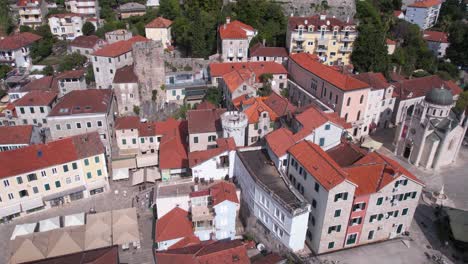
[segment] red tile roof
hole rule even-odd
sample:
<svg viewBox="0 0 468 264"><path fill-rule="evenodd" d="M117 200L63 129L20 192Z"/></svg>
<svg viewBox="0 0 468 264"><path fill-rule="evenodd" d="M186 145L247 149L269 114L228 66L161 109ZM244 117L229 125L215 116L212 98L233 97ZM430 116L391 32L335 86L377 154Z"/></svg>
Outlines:
<svg viewBox="0 0 468 264"><path fill-rule="evenodd" d="M85 74L85 69L80 69L76 70L72 70L63 72L54 77L54 78L58 80L63 79L67 79L80 78L84 76Z"/></svg>
<svg viewBox="0 0 468 264"><path fill-rule="evenodd" d="M16 101L14 102L15 106L51 106L57 97L57 94L53 92L45 91L31 91Z"/></svg>
<svg viewBox="0 0 468 264"><path fill-rule="evenodd" d="M316 28L313 30L317 31L321 27L326 25L327 29L331 29L336 26L337 26L341 29L342 29L347 26L349 26L354 27L355 25L352 21L347 23L347 22L339 20L339 19L331 17L326 17L325 19L321 20L319 15L314 15L316 16L302 17L289 17L288 22L288 27L291 31L292 30L296 29L298 26L302 26L307 27L312 25Z"/></svg>
<svg viewBox="0 0 468 264"><path fill-rule="evenodd" d="M181 238L189 237L194 235L193 230L192 223L189 219L189 213L186 211L178 207L176 207L170 211L156 221L155 232L155 242L161 242L174 239Z"/></svg>
<svg viewBox="0 0 468 264"><path fill-rule="evenodd" d="M220 26L219 25L219 30L220 38L223 39L247 39L247 31L254 31L256 30L252 27L237 20L236 20L229 23L224 24Z"/></svg>
<svg viewBox="0 0 468 264"><path fill-rule="evenodd" d="M145 27L146 28L167 28L171 26L173 22L172 20L166 19L162 17L157 17L157 18L148 23Z"/></svg>
<svg viewBox="0 0 468 264"><path fill-rule="evenodd" d="M138 136L141 137L157 136L156 130L156 126L157 126L155 122L141 122L140 118L137 116L125 116L127 117L122 117L116 118L115 123L115 129L117 130L128 129L136 129L138 132Z"/></svg>
<svg viewBox="0 0 468 264"><path fill-rule="evenodd" d="M340 144L326 151L329 156L334 160L342 167L346 167L351 165L366 155L367 151L354 144L347 141L347 140L343 140Z"/></svg>
<svg viewBox="0 0 468 264"><path fill-rule="evenodd" d="M5 37L4 39L0 39L0 50L6 51L19 49L26 46L30 45L35 42L41 39L42 39L42 37L38 35L28 32L22 32L24 33L19 33L9 36Z"/></svg>
<svg viewBox="0 0 468 264"><path fill-rule="evenodd" d="M9 177L45 168L62 164L92 156L103 154L105 151L104 147L97 132L79 135L62 139L44 144L31 145L23 148L2 152L0 152L0 164L2 168L0 171L0 178Z"/></svg>
<svg viewBox="0 0 468 264"><path fill-rule="evenodd" d="M86 90L75 90L70 92L63 96L61 100L55 105L49 115L50 116L61 116L74 115L96 113L109 113L113 98L113 91L110 89L88 89Z"/></svg>
<svg viewBox="0 0 468 264"><path fill-rule="evenodd" d="M17 126L0 126L0 145L17 144L25 144L29 145L31 143L31 139L33 131L33 126L31 125L19 125Z"/></svg>
<svg viewBox="0 0 468 264"><path fill-rule="evenodd" d="M150 40L142 36L135 36L127 40L125 40L119 41L105 46L99 50L95 51L93 55L97 56L108 57L116 57L128 52L132 51L132 47L134 43L141 42L145 42L150 41Z"/></svg>
<svg viewBox="0 0 468 264"><path fill-rule="evenodd" d="M222 76L224 82L231 94L235 92L242 84L247 83L251 84L250 80L254 78L255 76L253 72L248 69L240 69L228 73Z"/></svg>
<svg viewBox="0 0 468 264"><path fill-rule="evenodd" d="M369 86L365 83L349 75L343 74L336 71L332 68L319 62L312 57L306 53L298 53L290 55L291 60L295 62L299 66L322 79L327 82L344 91L350 91L358 89L368 88Z"/></svg>
<svg viewBox="0 0 468 264"><path fill-rule="evenodd" d="M188 130L189 134L206 133L213 132L222 131L221 119L220 117L227 109L205 109L203 110L191 110L187 112Z"/></svg>
<svg viewBox="0 0 468 264"><path fill-rule="evenodd" d="M188 154L187 149L188 147L186 142L187 134L187 121L177 121L173 119L170 119L164 122L158 122L156 125L156 133L163 135L161 139L160 145L159 156L159 169L175 169L188 168Z"/></svg>
<svg viewBox="0 0 468 264"><path fill-rule="evenodd" d="M224 240L222 241L204 241L197 245L188 246L188 247L156 252L156 262L159 264L177 264L181 263L188 264L249 264L250 262L245 245L239 240Z"/></svg>
<svg viewBox="0 0 468 264"><path fill-rule="evenodd" d="M317 145L312 143L308 141L301 141L295 145L290 148L288 152L319 182L327 191L331 189L345 180L347 176L347 173Z"/></svg>
<svg viewBox="0 0 468 264"><path fill-rule="evenodd" d="M209 65L210 73L211 77L221 77L226 74L235 70L248 69L256 74L257 80L259 81L260 76L265 73L278 74L286 74L288 73L285 67L278 63L269 61L271 62L246 62L224 63L212 63Z"/></svg>
<svg viewBox="0 0 468 264"><path fill-rule="evenodd" d="M422 1L417 1L412 4L408 5L408 7L424 8L428 8L434 6L442 4L440 0L420 0Z"/></svg>
<svg viewBox="0 0 468 264"><path fill-rule="evenodd" d="M264 112L268 112L271 121L277 121L279 117L269 106L264 103L265 98L255 97L247 99L241 102L243 104L238 108L241 110L245 113L248 119L249 123L250 124L254 124L259 122L260 115Z"/></svg>
<svg viewBox="0 0 468 264"><path fill-rule="evenodd" d="M193 151L188 154L190 168L192 168L206 161L223 153L227 151L233 150L237 149L236 148L235 142L233 138L221 138L217 139L217 146L218 147L200 151Z"/></svg>
<svg viewBox="0 0 468 264"><path fill-rule="evenodd" d="M97 45L99 41L105 41L94 35L89 35L91 36L80 36L75 38L70 44L70 46L85 48L91 49L93 48Z"/></svg>
<svg viewBox="0 0 468 264"><path fill-rule="evenodd" d="M215 105L207 101L205 101L201 102L201 103L197 105L196 109L199 110L213 109L218 108Z"/></svg>
<svg viewBox="0 0 468 264"><path fill-rule="evenodd" d="M405 79L398 82L394 83L395 88L394 91L394 96L399 98L401 100L420 97L424 96L433 88L439 88L443 86L447 89L450 89L453 95L459 95L463 90L457 85L451 81L444 81L439 76L434 75L424 77L411 79Z"/></svg>
<svg viewBox="0 0 468 264"><path fill-rule="evenodd" d="M274 92L272 92L264 101L265 104L275 112L277 116L281 117L290 114L294 113L296 111L296 107L292 104L290 103L288 99L281 96Z"/></svg>
<svg viewBox="0 0 468 264"><path fill-rule="evenodd" d="M239 204L239 202L236 191L236 188L234 184L229 182L223 181L220 182L215 184L210 187L210 195L212 199L213 205L214 206L215 206L225 201L231 201L231 202Z"/></svg>
<svg viewBox="0 0 468 264"><path fill-rule="evenodd" d="M292 133L289 129L285 128L282 128L275 130L265 136L266 142L269 147L272 151L277 157L281 157L286 154L288 149L296 143Z"/></svg>
<svg viewBox="0 0 468 264"><path fill-rule="evenodd" d="M435 31L424 31L423 34L423 38L427 41L445 43L449 43L447 33L443 32Z"/></svg>
<svg viewBox="0 0 468 264"><path fill-rule="evenodd" d="M53 77L51 76L44 76L46 77L31 80L31 82L27 83L25 86L21 87L20 91L25 92L37 90L38 91L52 91L53 89ZM58 92L58 90L54 90L54 92Z"/></svg>
<svg viewBox="0 0 468 264"><path fill-rule="evenodd" d="M358 75L353 75L355 78L360 80L366 83L374 90L386 89L391 86L390 85L387 81L382 73L381 73L365 72L367 73L356 74Z"/></svg>
<svg viewBox="0 0 468 264"><path fill-rule="evenodd" d="M395 10L393 13L394 16L397 17L398 17L402 14L404 13L400 10Z"/></svg>
<svg viewBox="0 0 468 264"><path fill-rule="evenodd" d="M134 71L134 65L129 65L121 68L117 69L116 73L114 77L113 83L138 83L138 78Z"/></svg>
<svg viewBox="0 0 468 264"><path fill-rule="evenodd" d="M386 44L389 45L396 45L396 41L392 40L388 38L386 40Z"/></svg>
<svg viewBox="0 0 468 264"><path fill-rule="evenodd" d="M172 249L182 248L200 244L201 243L200 239L196 236L195 235L191 235L191 236L186 237L179 241L174 244L168 248L169 250Z"/></svg>
<svg viewBox="0 0 468 264"><path fill-rule="evenodd" d="M42 0L18 0L17 2L17 6L27 6L29 4L35 4L37 1L37 4L41 4L42 2Z"/></svg>
<svg viewBox="0 0 468 264"><path fill-rule="evenodd" d="M288 53L285 47L267 47L262 44L263 43L258 43L256 44L250 48L250 57L281 57L285 58L288 57Z"/></svg>

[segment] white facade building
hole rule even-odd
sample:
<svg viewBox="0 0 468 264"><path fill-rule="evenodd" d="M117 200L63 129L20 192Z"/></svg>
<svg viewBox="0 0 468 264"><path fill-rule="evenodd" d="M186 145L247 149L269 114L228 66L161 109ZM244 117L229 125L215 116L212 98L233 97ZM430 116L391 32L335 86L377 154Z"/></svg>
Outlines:
<svg viewBox="0 0 468 264"><path fill-rule="evenodd" d="M83 35L82 29L84 23L88 21L85 17L75 14L63 13L65 14L54 14L48 17L48 23L52 34L61 38L65 40L72 40L79 36ZM92 23L97 30L97 23L94 19L88 22Z"/></svg>
<svg viewBox="0 0 468 264"><path fill-rule="evenodd" d="M239 61L248 61L248 56L249 44L252 39L257 35L257 31L252 27L248 25L236 20L231 22L230 17L226 17L226 23L219 27L219 32L221 55L222 60L227 62L228 61L234 62Z"/></svg>
<svg viewBox="0 0 468 264"><path fill-rule="evenodd" d="M30 55L30 51L32 44L40 40L42 37L38 35L28 32L24 32L8 36L0 40L0 64L6 64L15 67L22 67L29 68L32 64L32 59Z"/></svg>
<svg viewBox="0 0 468 264"><path fill-rule="evenodd" d="M425 30L434 26L437 22L442 2L438 0L419 0L407 6L405 17L405 20L411 23L415 24L419 26L421 30Z"/></svg>
<svg viewBox="0 0 468 264"><path fill-rule="evenodd" d="M85 16L94 17L99 18L99 5L97 0L67 0L69 1L65 1L65 5L68 11L72 13L79 14Z"/></svg>

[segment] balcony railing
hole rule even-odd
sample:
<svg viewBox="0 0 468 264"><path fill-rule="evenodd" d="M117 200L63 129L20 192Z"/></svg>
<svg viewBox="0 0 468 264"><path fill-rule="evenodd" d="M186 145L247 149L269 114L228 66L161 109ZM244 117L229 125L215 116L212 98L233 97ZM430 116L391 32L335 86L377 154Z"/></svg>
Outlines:
<svg viewBox="0 0 468 264"><path fill-rule="evenodd" d="M354 40L355 39L348 36L345 36L341 38L341 41L344 42L353 42Z"/></svg>
<svg viewBox="0 0 468 264"><path fill-rule="evenodd" d="M328 47L326 46L319 46L316 48L316 52L327 52L328 51Z"/></svg>
<svg viewBox="0 0 468 264"><path fill-rule="evenodd" d="M301 41L305 41L305 39L303 35L294 35L293 38L293 40L303 42Z"/></svg>
<svg viewBox="0 0 468 264"><path fill-rule="evenodd" d="M352 47L345 47L343 46L339 48L340 52L352 52Z"/></svg>

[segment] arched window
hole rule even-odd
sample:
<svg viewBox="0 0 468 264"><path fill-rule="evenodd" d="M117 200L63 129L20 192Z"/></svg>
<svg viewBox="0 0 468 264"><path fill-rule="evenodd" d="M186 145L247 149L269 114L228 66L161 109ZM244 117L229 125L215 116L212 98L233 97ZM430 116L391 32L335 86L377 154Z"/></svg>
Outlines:
<svg viewBox="0 0 468 264"><path fill-rule="evenodd" d="M364 99L364 95L361 95L360 100L360 104L362 104Z"/></svg>
<svg viewBox="0 0 468 264"><path fill-rule="evenodd" d="M361 111L358 111L357 118L358 121L360 119Z"/></svg>
<svg viewBox="0 0 468 264"><path fill-rule="evenodd" d="M347 106L350 106L351 99L352 98L348 97L347 102Z"/></svg>

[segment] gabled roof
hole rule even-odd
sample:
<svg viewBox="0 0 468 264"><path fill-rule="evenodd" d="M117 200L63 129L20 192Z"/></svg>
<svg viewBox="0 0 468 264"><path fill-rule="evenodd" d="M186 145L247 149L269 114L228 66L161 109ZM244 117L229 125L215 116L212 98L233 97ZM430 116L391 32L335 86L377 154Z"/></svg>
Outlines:
<svg viewBox="0 0 468 264"><path fill-rule="evenodd" d="M227 200L228 201L239 204L239 202L236 191L236 188L234 184L229 182L223 181L220 182L215 184L210 187L210 195L212 199L213 205L214 206L215 206Z"/></svg>
<svg viewBox="0 0 468 264"><path fill-rule="evenodd" d="M76 37L72 42L71 40L70 46L80 47L82 48L86 48L90 49L95 47L99 41L105 41L94 35L89 35L91 36L80 36Z"/></svg>
<svg viewBox="0 0 468 264"><path fill-rule="evenodd" d="M187 112L188 129L189 134L207 133L212 132L222 131L221 119L220 116L227 110L223 108L224 109L211 109L195 110L191 110Z"/></svg>
<svg viewBox="0 0 468 264"><path fill-rule="evenodd" d="M174 239L181 238L189 237L194 235L193 230L192 223L189 219L189 213L186 211L178 207L176 207L170 211L156 221L155 234L155 242L161 242Z"/></svg>
<svg viewBox="0 0 468 264"><path fill-rule="evenodd" d="M20 49L22 47L24 47L30 45L35 42L41 39L42 39L42 37L38 35L28 32L22 32L24 33L19 33L9 36L5 37L4 39L0 39L0 50L4 50L4 51Z"/></svg>
<svg viewBox="0 0 468 264"><path fill-rule="evenodd" d="M447 33L443 32L435 31L429 31L427 30L423 32L423 38L427 41L445 43L449 43Z"/></svg>
<svg viewBox="0 0 468 264"><path fill-rule="evenodd" d="M31 139L33 131L33 126L31 125L19 125L17 126L0 126L0 145L19 144L25 144L29 145L31 143Z"/></svg>
<svg viewBox="0 0 468 264"><path fill-rule="evenodd" d="M383 74L381 73L368 72L364 73L361 73L353 76L356 78L366 83L374 90L386 89L391 86L386 80Z"/></svg>
<svg viewBox="0 0 468 264"><path fill-rule="evenodd" d="M299 53L290 55L290 57L294 62L305 70L317 76L327 82L344 91L352 91L354 90L368 88L369 85L349 75L341 73L328 66L321 63L313 58L313 57L306 53Z"/></svg>
<svg viewBox="0 0 468 264"><path fill-rule="evenodd" d="M250 48L250 57L257 57L255 56L264 57L288 57L288 53L285 47L267 47L263 45L263 44L259 42Z"/></svg>
<svg viewBox="0 0 468 264"><path fill-rule="evenodd" d="M53 89L53 77L51 76L46 76L41 78L32 80L28 83L22 87L20 89L21 92L38 91L52 91ZM57 92L57 89L53 91Z"/></svg>
<svg viewBox="0 0 468 264"><path fill-rule="evenodd" d="M389 45L396 45L396 41L395 41L391 39L387 38L386 40L386 44Z"/></svg>
<svg viewBox="0 0 468 264"><path fill-rule="evenodd" d="M49 116L64 116L73 115L88 114L105 113L109 113L110 108L112 103L112 97L113 91L110 89L88 89L86 90L75 90L70 92L63 96L61 100L54 106L52 110L49 114Z"/></svg>
<svg viewBox="0 0 468 264"><path fill-rule="evenodd" d="M161 139L160 145L159 156L159 169L174 169L187 168L189 164L188 163L188 153L187 149L188 147L186 142L187 134L187 121L177 121L173 119L169 119L164 122L158 122L156 125L156 133L163 135Z"/></svg>
<svg viewBox="0 0 468 264"><path fill-rule="evenodd" d="M205 150L197 151L193 151L189 153L188 152L189 164L190 168L192 168L202 163L223 153L227 151L233 150L237 149L236 148L235 142L233 138L219 138L218 137L217 142L218 147Z"/></svg>
<svg viewBox="0 0 468 264"><path fill-rule="evenodd" d="M274 92L272 92L264 101L264 102L268 107L274 111L277 116L281 117L286 115L290 113L294 113L296 111L296 107L292 104L290 103L288 99L281 96Z"/></svg>
<svg viewBox="0 0 468 264"><path fill-rule="evenodd" d="M51 106L57 97L57 95L55 92L45 91L31 91L19 99L14 102L15 106Z"/></svg>
<svg viewBox="0 0 468 264"><path fill-rule="evenodd" d="M237 20L219 26L219 30L220 38L223 39L247 39L247 31L255 31L255 29L249 25L248 25Z"/></svg>
<svg viewBox="0 0 468 264"><path fill-rule="evenodd" d="M171 26L173 22L172 20L166 19L162 17L157 17L157 18L148 23L145 27L146 28L167 28Z"/></svg>
<svg viewBox="0 0 468 264"><path fill-rule="evenodd" d="M248 69L240 69L228 73L222 76L224 82L231 94L235 92L241 85L247 82L248 83L250 79L254 77L255 76L253 72Z"/></svg>
<svg viewBox="0 0 468 264"><path fill-rule="evenodd" d="M97 56L106 57L116 57L128 52L132 51L133 45L134 43L141 42L145 42L150 41L150 40L142 36L137 35L127 40L124 40L120 41L107 45L100 49L94 52L93 55Z"/></svg>
<svg viewBox="0 0 468 264"><path fill-rule="evenodd" d="M403 11L399 10L394 10L393 12L393 16L398 17L403 14Z"/></svg>
<svg viewBox="0 0 468 264"><path fill-rule="evenodd" d="M120 5L118 9L119 9L120 12L136 12L141 11L145 12L146 10L146 6L142 4L134 2L127 2L127 3Z"/></svg>
<svg viewBox="0 0 468 264"><path fill-rule="evenodd" d="M17 6L27 6L29 4L36 4L36 3L40 5L42 2L42 0L19 0L15 3L17 3Z"/></svg>
<svg viewBox="0 0 468 264"><path fill-rule="evenodd" d="M273 131L265 136L266 142L272 151L277 157L281 157L286 154L288 149L296 143L295 138L294 140L293 133L288 129L283 127L283 128L278 129Z"/></svg>
<svg viewBox="0 0 468 264"><path fill-rule="evenodd" d="M131 65L125 66L116 70L116 73L114 77L113 83L138 83L138 77L135 73L134 70L134 66L133 64Z"/></svg>
<svg viewBox="0 0 468 264"><path fill-rule="evenodd" d="M439 0L418 0L412 4L408 5L408 7L423 8L428 8L436 5L440 5L441 3L441 1Z"/></svg>
<svg viewBox="0 0 468 264"><path fill-rule="evenodd" d="M260 76L265 73L278 74L286 74L288 73L285 67L278 63L270 61L265 62L245 62L213 63L209 64L210 74L213 77L221 77L226 74L233 71L243 69L248 69L256 74L257 80L259 80Z"/></svg>
<svg viewBox="0 0 468 264"><path fill-rule="evenodd" d="M308 141L302 141L291 147L288 151L304 168L307 172L313 176L325 189L329 190L341 183L346 179L347 173L333 160L319 146Z"/></svg>
<svg viewBox="0 0 468 264"><path fill-rule="evenodd" d="M97 132L92 132L94 133L83 134L54 141L44 144L31 145L26 147L8 151L0 152L0 166L3 168L0 171L0 178L9 177L53 166L62 164L92 156L103 154L105 151L104 147Z"/></svg>
<svg viewBox="0 0 468 264"><path fill-rule="evenodd" d="M279 117L269 106L264 103L265 98L258 97L254 97L246 100L242 101L242 105L239 107L244 113L247 117L249 122L249 124L254 124L259 122L260 117L263 112L267 112L269 116L271 121L276 121Z"/></svg>
<svg viewBox="0 0 468 264"><path fill-rule="evenodd" d="M54 78L58 80L65 79L81 78L82 77L85 75L85 69L78 69L76 70L71 70L63 72L54 77Z"/></svg>
<svg viewBox="0 0 468 264"><path fill-rule="evenodd" d="M443 86L447 89L451 90L452 94L456 95L460 94L463 90L461 88L451 81L445 81L436 75L432 75L424 77L411 79L405 79L394 83L395 88L394 91L394 96L399 98L401 100L420 97L424 96L430 91L434 88L439 88Z"/></svg>

